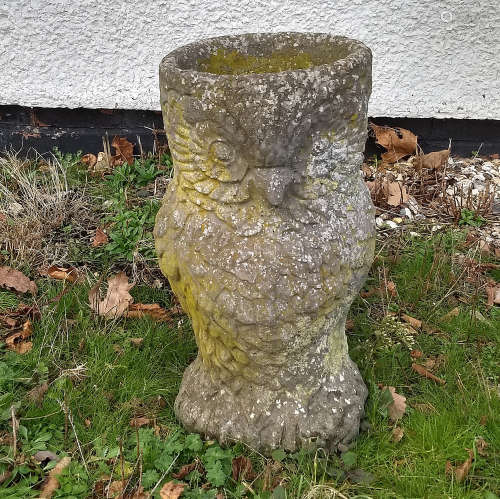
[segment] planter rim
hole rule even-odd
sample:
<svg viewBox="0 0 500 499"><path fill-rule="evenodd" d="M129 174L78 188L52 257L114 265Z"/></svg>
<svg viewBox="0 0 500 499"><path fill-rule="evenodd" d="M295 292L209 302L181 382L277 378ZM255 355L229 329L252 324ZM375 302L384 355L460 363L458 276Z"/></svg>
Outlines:
<svg viewBox="0 0 500 499"><path fill-rule="evenodd" d="M347 37L324 32L284 32L243 33L234 35L227 35L200 39L175 49L162 58L159 68L160 75L167 76L174 73L178 76L213 82L218 81L252 81L266 79L287 78L310 73L325 72L339 76L347 75L355 67L371 63L371 51L363 42ZM222 74L201 70L194 67L181 67L179 61L183 58L192 58L194 54L199 53L203 55L203 50L207 55L218 48L231 49L241 48L237 42L273 42L286 41L286 38L296 38L298 42L303 41L329 44L333 47L344 47L348 52L347 56L329 62L314 64L306 68L288 69L280 71L258 72L250 72L234 74ZM289 43L290 48L293 48L293 44ZM192 66L197 64L194 60Z"/></svg>

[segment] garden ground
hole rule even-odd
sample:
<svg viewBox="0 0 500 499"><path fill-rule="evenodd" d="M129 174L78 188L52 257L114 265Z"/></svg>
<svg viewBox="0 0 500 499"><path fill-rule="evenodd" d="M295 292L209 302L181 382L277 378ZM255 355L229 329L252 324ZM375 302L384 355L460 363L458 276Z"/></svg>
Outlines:
<svg viewBox="0 0 500 499"><path fill-rule="evenodd" d="M9 154L0 160L0 265L20 270L37 284L37 295L0 288L0 334L4 342L0 352L0 496L7 498L38 497L57 462L66 464L57 479L53 497L161 497L213 497L336 497L363 498L440 497L494 499L500 492L500 308L487 305L487 289L500 280L499 263L477 235L475 226L488 222L473 215L463 224L415 222L379 234L376 258L367 283L351 308L348 324L349 353L358 364L369 390L363 431L351 447L338 454L276 451L268 458L241 444L222 448L217 443L183 431L173 414L173 404L184 369L197 355L189 318L181 313L156 266L151 231L162 194L172 173L168 153L137 159L92 176L81 156L56 153L54 157L25 161ZM130 291L136 303L158 304L164 311L160 321L150 316L106 320L92 311L87 294L94 285L123 270L136 285ZM54 279L48 269L54 265L79 273L76 281ZM10 341L23 327L29 332ZM99 228L105 235L96 237Z"/></svg>

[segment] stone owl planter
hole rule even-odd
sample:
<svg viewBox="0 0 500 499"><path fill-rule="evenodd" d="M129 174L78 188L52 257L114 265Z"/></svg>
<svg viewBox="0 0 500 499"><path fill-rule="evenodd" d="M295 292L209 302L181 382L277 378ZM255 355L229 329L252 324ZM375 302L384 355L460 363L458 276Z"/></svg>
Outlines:
<svg viewBox="0 0 500 499"><path fill-rule="evenodd" d="M345 331L346 314L367 275L374 253L374 210L360 173L367 128L367 106L371 88L371 51L356 40L322 34L283 33L229 36L205 40L179 48L164 58L160 66L161 105L175 172L156 222L155 237L160 266L192 322L199 350L197 358L186 370L175 404L175 413L186 428L223 442L239 440L265 452L277 447L292 450L305 445L334 449L340 443L346 443L357 435L367 391L356 365L349 359Z"/></svg>

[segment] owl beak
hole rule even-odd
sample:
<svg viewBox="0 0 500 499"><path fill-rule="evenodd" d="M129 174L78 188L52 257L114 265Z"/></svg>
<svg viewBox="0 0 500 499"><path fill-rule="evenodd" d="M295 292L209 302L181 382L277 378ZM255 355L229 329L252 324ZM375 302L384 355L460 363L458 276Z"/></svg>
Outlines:
<svg viewBox="0 0 500 499"><path fill-rule="evenodd" d="M258 192L262 194L269 203L274 206L278 206L282 204L287 188L293 180L293 172L287 168L287 165L282 167L264 168L258 168L254 169L254 184Z"/></svg>

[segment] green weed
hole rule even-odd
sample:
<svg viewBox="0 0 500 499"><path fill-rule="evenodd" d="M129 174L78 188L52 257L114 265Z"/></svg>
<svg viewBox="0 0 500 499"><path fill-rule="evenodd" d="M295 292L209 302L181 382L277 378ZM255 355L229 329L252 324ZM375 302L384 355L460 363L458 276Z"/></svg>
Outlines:
<svg viewBox="0 0 500 499"><path fill-rule="evenodd" d="M460 213L460 218L458 221L458 225L463 226L463 225L468 226L480 227L486 223L485 219L479 215L478 215L472 210L467 209L463 208Z"/></svg>
<svg viewBox="0 0 500 499"><path fill-rule="evenodd" d="M152 235L156 214L159 208L159 201L153 201L146 202L140 206L134 207L134 209L128 209L123 201L114 204L113 207L116 213L107 219L111 225L111 229L109 233L109 243L103 248L110 256L125 259L129 261L133 261L136 250L145 257L150 259L154 257L154 243Z"/></svg>

